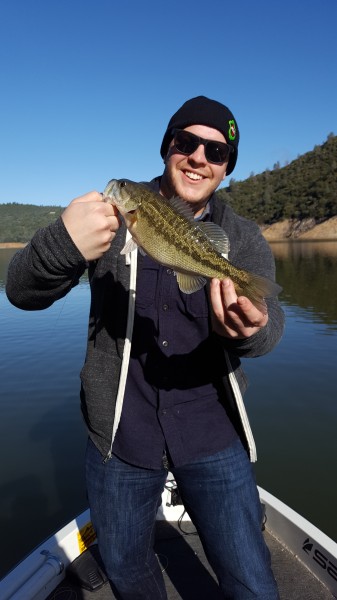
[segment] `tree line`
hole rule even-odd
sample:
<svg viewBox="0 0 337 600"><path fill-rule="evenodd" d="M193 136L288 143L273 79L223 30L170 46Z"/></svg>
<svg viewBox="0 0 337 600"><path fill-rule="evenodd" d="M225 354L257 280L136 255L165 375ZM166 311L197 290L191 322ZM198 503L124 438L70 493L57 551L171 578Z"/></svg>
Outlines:
<svg viewBox="0 0 337 600"><path fill-rule="evenodd" d="M274 223L286 219L300 220L312 217L317 223L337 215L337 136L331 133L322 145L318 145L311 151L301 156L282 168L277 162L272 170L266 170L260 174L251 176L242 182L231 178L228 187L218 190L217 195L232 207L237 213L254 221L261 225ZM37 229L48 225L60 216L64 208L59 206L36 206L31 204L5 203L0 205L0 242L28 242Z"/></svg>
<svg viewBox="0 0 337 600"><path fill-rule="evenodd" d="M29 241L37 230L48 225L59 217L63 211L65 207L55 206L38 206L30 204L10 203L0 204L0 243L11 242L20 242L25 243Z"/></svg>
<svg viewBox="0 0 337 600"><path fill-rule="evenodd" d="M317 146L311 151L299 157L287 165L281 168L279 164L275 164L273 170L267 170L257 175L251 175L248 179L238 182L231 178L228 188L221 189L216 193L239 214L255 221L261 225L270 224L287 219L301 220L307 218L313 218L317 223L337 215L337 136L331 133L324 144Z"/></svg>

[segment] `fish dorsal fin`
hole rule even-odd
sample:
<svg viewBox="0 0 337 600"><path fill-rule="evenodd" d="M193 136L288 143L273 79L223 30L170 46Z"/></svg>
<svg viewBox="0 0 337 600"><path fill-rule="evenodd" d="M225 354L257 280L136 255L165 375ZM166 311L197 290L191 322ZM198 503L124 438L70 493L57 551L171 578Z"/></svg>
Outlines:
<svg viewBox="0 0 337 600"><path fill-rule="evenodd" d="M186 294L190 294L199 290L206 284L206 278L199 276L194 276L181 273L177 273L177 282L180 290Z"/></svg>
<svg viewBox="0 0 337 600"><path fill-rule="evenodd" d="M167 200L167 202L173 209L176 213L184 217L190 221L194 222L194 214L190 206L183 200L180 197L176 196Z"/></svg>
<svg viewBox="0 0 337 600"><path fill-rule="evenodd" d="M184 217L189 221L196 224L209 239L211 243L218 252L227 259L230 247L228 237L224 230L218 225L212 222L196 221L194 213L189 205L179 197L173 197L166 201L173 209L177 213Z"/></svg>
<svg viewBox="0 0 337 600"><path fill-rule="evenodd" d="M202 222L202 221L197 223L200 228L208 238L210 242L218 252L226 258L228 258L229 249L230 249L229 239L227 235L223 229L218 225L212 222Z"/></svg>

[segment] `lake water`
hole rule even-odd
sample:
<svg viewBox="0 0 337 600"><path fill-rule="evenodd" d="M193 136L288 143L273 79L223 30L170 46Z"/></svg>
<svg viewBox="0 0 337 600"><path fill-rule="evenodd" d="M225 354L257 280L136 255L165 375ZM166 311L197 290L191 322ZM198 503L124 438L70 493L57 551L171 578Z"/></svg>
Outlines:
<svg viewBox="0 0 337 600"><path fill-rule="evenodd" d="M15 251L2 249L0 253L0 405L1 409L0 432L0 577L30 550L86 507L83 467L86 435L79 408L79 372L84 359L89 302L89 287L85 280L64 299L44 312L23 312L11 306L3 293L8 261ZM244 367L251 384L245 397L257 445L258 455L256 470L258 484L284 501L337 541L337 522L335 517L337 502L336 464L337 460L337 287L337 242L294 242L271 244L277 264L277 279L284 291L279 295L287 317L286 329L283 339L273 353L264 357L244 361Z"/></svg>

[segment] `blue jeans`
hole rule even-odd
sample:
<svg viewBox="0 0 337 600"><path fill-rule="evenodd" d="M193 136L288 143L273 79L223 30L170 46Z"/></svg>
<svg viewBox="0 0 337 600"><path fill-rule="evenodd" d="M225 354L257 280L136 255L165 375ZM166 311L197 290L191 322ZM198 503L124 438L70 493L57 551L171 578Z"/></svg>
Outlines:
<svg viewBox="0 0 337 600"><path fill-rule="evenodd" d="M265 600L277 600L279 596L270 564L270 555L261 531L261 507L251 464L239 439L223 451L178 468L171 468L184 504L199 534L208 560L216 575L225 599L242 600L254 599ZM153 549L155 519L167 474L166 469L151 470L134 467L113 456L106 464L102 464L102 457L90 440L87 447L86 466L87 487L92 520L96 531L100 550L108 576L121 600L161 600L167 598L161 570Z"/></svg>

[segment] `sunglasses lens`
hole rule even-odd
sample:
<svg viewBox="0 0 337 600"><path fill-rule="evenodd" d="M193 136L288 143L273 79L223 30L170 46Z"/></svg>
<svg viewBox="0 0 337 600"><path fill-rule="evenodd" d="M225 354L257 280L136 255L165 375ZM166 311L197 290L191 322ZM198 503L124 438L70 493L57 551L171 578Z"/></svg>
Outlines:
<svg viewBox="0 0 337 600"><path fill-rule="evenodd" d="M229 153L228 146L219 142L208 141L205 147L205 156L209 162L218 163L222 163L226 161L228 157Z"/></svg>
<svg viewBox="0 0 337 600"><path fill-rule="evenodd" d="M188 155L194 153L200 144L203 143L205 148L205 154L207 161L218 164L226 162L229 156L231 149L232 148L225 143L208 140L203 140L197 136L185 130L176 130L174 136L174 144L177 150L183 154Z"/></svg>
<svg viewBox="0 0 337 600"><path fill-rule="evenodd" d="M174 143L177 150L182 153L188 155L194 153L197 148L199 144L199 139L195 136L185 131L177 131L174 138Z"/></svg>

